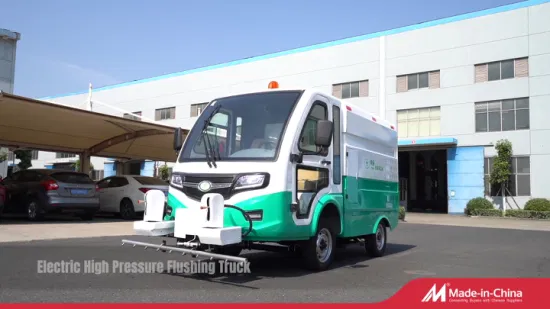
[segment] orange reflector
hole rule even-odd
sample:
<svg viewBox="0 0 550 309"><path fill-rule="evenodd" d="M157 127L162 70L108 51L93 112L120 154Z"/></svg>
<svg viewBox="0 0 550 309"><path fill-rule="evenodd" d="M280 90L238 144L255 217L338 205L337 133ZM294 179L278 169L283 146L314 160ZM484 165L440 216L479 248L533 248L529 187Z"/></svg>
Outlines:
<svg viewBox="0 0 550 309"><path fill-rule="evenodd" d="M268 84L268 88L271 89L278 89L279 87L279 86L278 82L274 81L272 81Z"/></svg>

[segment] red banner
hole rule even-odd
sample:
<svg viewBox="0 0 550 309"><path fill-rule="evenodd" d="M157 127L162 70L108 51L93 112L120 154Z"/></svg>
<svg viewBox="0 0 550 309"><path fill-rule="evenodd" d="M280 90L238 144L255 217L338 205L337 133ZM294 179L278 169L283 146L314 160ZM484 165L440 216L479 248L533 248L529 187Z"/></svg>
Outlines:
<svg viewBox="0 0 550 309"><path fill-rule="evenodd" d="M531 309L544 308L550 308L546 298L548 292L550 296L550 278L525 279L517 278L485 278L481 279L461 278L422 278L411 281L390 298L382 302L367 304L285 304L285 306L296 306L302 309L307 307L318 308L340 308L345 305L347 309L354 308L382 308L386 309L421 308L425 307L434 308L469 308L474 307L485 308L527 308ZM121 306L134 309L145 308L159 308L157 304L2 304L1 309L20 308L49 308L56 309L66 307L91 308L121 308ZM223 306L227 308L235 307L241 309L245 307L252 309L259 306L263 309L268 307L279 308L281 304L163 304L163 308L188 307L213 308Z"/></svg>

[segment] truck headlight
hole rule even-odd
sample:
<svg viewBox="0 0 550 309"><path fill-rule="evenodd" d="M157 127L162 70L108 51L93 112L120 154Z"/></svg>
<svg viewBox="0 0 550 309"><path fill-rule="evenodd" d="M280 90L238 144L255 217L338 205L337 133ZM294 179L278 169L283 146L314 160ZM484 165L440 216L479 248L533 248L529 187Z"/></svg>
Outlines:
<svg viewBox="0 0 550 309"><path fill-rule="evenodd" d="M182 188L183 186L183 180L181 175L173 174L171 177L171 179L170 184L176 187Z"/></svg>
<svg viewBox="0 0 550 309"><path fill-rule="evenodd" d="M238 178L235 184L234 190L238 190L255 188L262 187L264 184L265 179L266 181L266 175L264 174L255 174L251 175L244 175Z"/></svg>

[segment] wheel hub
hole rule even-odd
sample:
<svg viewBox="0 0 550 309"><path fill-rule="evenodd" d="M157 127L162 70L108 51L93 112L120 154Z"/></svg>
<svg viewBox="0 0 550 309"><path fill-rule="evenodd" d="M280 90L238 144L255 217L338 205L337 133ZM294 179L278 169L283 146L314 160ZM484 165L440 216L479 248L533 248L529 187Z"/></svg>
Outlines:
<svg viewBox="0 0 550 309"><path fill-rule="evenodd" d="M332 253L332 236L329 230L325 228L324 228L319 231L319 232L317 236L316 247L317 256L318 260L322 263L324 263L328 260Z"/></svg>

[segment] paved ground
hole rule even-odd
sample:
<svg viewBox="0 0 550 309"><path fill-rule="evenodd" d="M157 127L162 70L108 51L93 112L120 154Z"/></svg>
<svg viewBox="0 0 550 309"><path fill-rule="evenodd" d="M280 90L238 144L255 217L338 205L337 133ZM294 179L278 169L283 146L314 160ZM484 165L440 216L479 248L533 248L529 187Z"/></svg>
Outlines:
<svg viewBox="0 0 550 309"><path fill-rule="evenodd" d="M97 217L92 221L82 221L81 219L69 216L63 216L47 218L43 221L34 223L30 222L23 218L11 216L0 218L0 242L11 242L70 238L80 238L110 236L129 235L133 233L133 222L131 222L107 216Z"/></svg>
<svg viewBox="0 0 550 309"><path fill-rule="evenodd" d="M221 302L375 302L388 298L411 279L424 276L451 277L550 277L550 232L428 225L404 223L391 235L388 255L378 259L367 259L360 247L352 247L338 252L338 259L333 269L320 273L305 272L299 266L299 261L290 256L271 253L247 253L252 263L252 274L236 276L215 275L211 276L202 276L163 274L149 274L57 275L37 274L37 260L59 261L64 260L82 261L89 259L111 261L165 261L169 259L186 260L175 254L169 255L154 251L120 246L121 237L116 237L0 243L0 302ZM127 236L131 239L141 239L135 236Z"/></svg>
<svg viewBox="0 0 550 309"><path fill-rule="evenodd" d="M42 222L36 223L31 223L23 219L16 217L9 217L0 219L0 242L12 242L36 240L97 237L131 235L133 232L133 222L121 220L106 215L97 217L92 222L84 222L78 218L63 216L65 217L55 217L49 218ZM472 218L461 216L454 216L435 214L421 214L409 213L407 216L407 222L424 224L454 226L467 226L493 228L501 228L523 230L546 231L550 231L550 220L543 221L539 220L522 220L506 218L490 218L486 217Z"/></svg>

